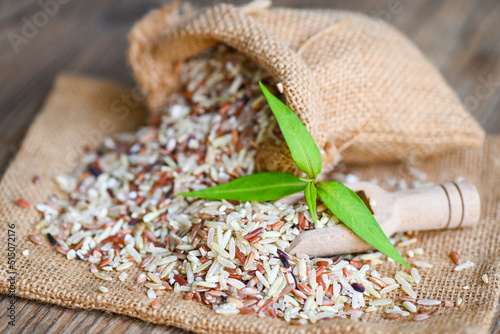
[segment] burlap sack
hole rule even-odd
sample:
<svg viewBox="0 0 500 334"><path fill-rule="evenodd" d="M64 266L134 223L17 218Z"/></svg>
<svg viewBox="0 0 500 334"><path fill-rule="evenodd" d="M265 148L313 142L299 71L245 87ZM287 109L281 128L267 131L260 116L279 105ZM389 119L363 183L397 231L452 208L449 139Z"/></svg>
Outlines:
<svg viewBox="0 0 500 334"><path fill-rule="evenodd" d="M136 128L145 114L141 109L129 109L122 95L130 92L111 83L68 75L64 75L58 79L45 105L31 127L17 155L0 182L0 232L4 237L0 255L4 262L0 268L0 292L7 293L9 289L6 244L9 224L15 224L16 262L16 275L15 294L19 296L71 307L106 310L135 317L156 323L172 325L202 333L384 333L488 333L498 317L500 290L500 192L497 181L500 177L500 137L489 137L484 147L459 151L434 158L418 166L433 182L446 182L462 176L476 183L482 199L482 217L479 225L472 229L420 233L418 244L411 246L425 248L425 259L435 266L431 269L421 270L422 280L415 290L419 297L442 300L463 298L464 303L461 308L440 308L437 313L424 322L414 322L409 319L387 320L380 317L381 313L372 314L368 323L345 320L331 320L301 327L290 325L281 320L247 315L219 316L207 306L192 300L184 300L181 294L171 292L158 298L162 308L155 310L151 308L151 302L144 293L127 289L140 271L132 267L125 283L120 283L113 272L114 281L104 283L111 291L107 294L98 293L98 287L104 284L90 273L90 263L66 259L54 250L47 240L39 247L27 241L27 235L35 232L34 226L41 218L32 205L45 201L48 195L55 193L62 196L51 179L58 173L71 171L79 163L77 157L85 147L95 149L104 134ZM408 177L404 164L393 164L368 167L357 167L353 170L366 178ZM454 272L448 254L452 249L458 251L464 259L472 260L477 266L462 272ZM21 197L32 203L31 209L17 207L13 201ZM394 264L380 269L393 274L398 267ZM40 176L42 184L37 186L31 182L34 175ZM487 273L491 283L482 283L480 276ZM21 254L24 249L29 249L29 257ZM462 288L466 285L470 286L469 291Z"/></svg>
<svg viewBox="0 0 500 334"><path fill-rule="evenodd" d="M456 148L480 145L484 138L484 132L464 108L442 77L413 44L397 31L385 23L351 12L331 10L262 9L267 1L257 1L243 8L222 4L195 14L189 11L181 17L178 6L165 7L152 12L136 24L129 36L130 42L129 59L137 81L148 95L148 104L155 113L167 103L170 93L177 88L178 81L173 69L178 62L197 54L219 42L224 43L249 56L268 70L277 81L283 84L286 102L305 124L320 148L324 149L323 159L325 167L331 167L341 151L343 160L350 163L368 163L422 157ZM269 142L262 150L257 158L258 166L270 170L289 170L293 164L285 144L278 148Z"/></svg>

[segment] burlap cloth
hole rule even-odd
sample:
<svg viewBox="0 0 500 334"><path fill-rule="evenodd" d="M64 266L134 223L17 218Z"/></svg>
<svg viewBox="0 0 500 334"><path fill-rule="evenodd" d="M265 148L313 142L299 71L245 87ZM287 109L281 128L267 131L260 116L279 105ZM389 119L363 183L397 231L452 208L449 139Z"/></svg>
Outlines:
<svg viewBox="0 0 500 334"><path fill-rule="evenodd" d="M23 297L71 307L106 310L135 317L155 323L172 325L202 333L332 333L339 332L362 333L486 333L491 330L497 317L500 293L500 191L498 187L500 176L500 136L488 137L484 147L458 151L435 157L418 165L435 183L453 180L458 176L466 177L477 185L482 199L482 216L480 224L476 228L450 231L427 232L419 234L419 243L411 247L423 247L426 252L421 258L435 264L432 269L421 270L422 280L416 289L420 298L425 298L454 301L460 296L464 301L463 307L446 309L442 306L437 313L424 322L414 322L409 319L386 320L374 313L367 323L344 320L334 320L301 327L287 325L284 321L247 315L224 316L215 314L210 308L195 301L184 300L181 294L169 293L158 298L162 307L154 311L146 294L128 289L139 271L132 268L125 283L118 281L116 271L111 274L116 279L111 282L100 281L91 274L89 263L66 259L52 248L46 239L42 246L36 246L27 240L27 235L34 232L34 226L40 218L33 206L29 209L17 207L13 201L21 197L32 203L43 203L49 194L58 193L51 178L60 172L70 171L77 165L79 150L96 147L105 133L135 129L145 114L126 106L125 98L130 92L112 83L70 75L62 75L57 81L42 110L31 127L16 157L0 182L0 229L4 239L0 255L3 261L0 271L0 292L7 293L7 250L6 246L8 223L15 223L17 268L16 295ZM406 168L401 164L355 167L354 171L367 178L407 177ZM472 260L477 265L462 272L453 272L453 265L448 256L451 250L457 250L464 259ZM36 186L31 181L34 175L40 176L43 184ZM109 294L99 293L97 288L102 285L109 287ZM393 264L381 269L393 273L398 267ZM486 284L481 281L481 275L487 273L491 283ZM29 249L29 257L21 254L24 249ZM462 289L466 285L470 286L470 290Z"/></svg>
<svg viewBox="0 0 500 334"><path fill-rule="evenodd" d="M227 44L255 61L268 71L277 81L282 83L287 103L303 122L320 148L325 151L322 158L325 169L332 166L340 154L345 162L369 163L427 156L456 148L477 146L483 143L484 132L462 105L459 100L440 74L411 41L387 23L353 12L323 9L319 10L280 8L266 8L267 1L255 1L240 9L230 4L222 4L194 13L188 9L181 12L176 5L168 6L151 12L135 25L130 34L129 58L137 82L147 93L147 101L153 112L158 112L167 102L171 94L180 84L174 70L178 62L198 54L217 43ZM257 167L261 170L275 170L288 171L295 168L285 144L278 146L270 141L260 152L257 158Z"/></svg>

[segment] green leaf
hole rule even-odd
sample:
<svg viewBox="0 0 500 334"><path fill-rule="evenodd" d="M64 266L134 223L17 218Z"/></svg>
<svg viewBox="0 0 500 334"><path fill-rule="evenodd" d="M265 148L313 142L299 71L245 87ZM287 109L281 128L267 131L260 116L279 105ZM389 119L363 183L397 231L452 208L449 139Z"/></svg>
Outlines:
<svg viewBox="0 0 500 334"><path fill-rule="evenodd" d="M292 157L299 169L313 179L321 172L322 164L320 152L316 144L304 125L293 111L276 97L260 82L259 83L261 88L273 113L277 120L279 126L290 151Z"/></svg>
<svg viewBox="0 0 500 334"><path fill-rule="evenodd" d="M310 213L315 225L317 225L317 209L316 204L317 194L317 190L314 183L311 182L307 183L306 188L304 192L305 197Z"/></svg>
<svg viewBox="0 0 500 334"><path fill-rule="evenodd" d="M372 214L357 194L347 187L340 183L336 182L318 182L318 194L323 203L349 228L362 239L375 248L393 259L404 266L410 267L391 243Z"/></svg>
<svg viewBox="0 0 500 334"><path fill-rule="evenodd" d="M254 174L236 179L227 183L192 192L177 194L181 196L214 199L220 199L244 201L267 201L277 199L303 191L305 188L305 183L297 177L293 175L285 173L269 172Z"/></svg>

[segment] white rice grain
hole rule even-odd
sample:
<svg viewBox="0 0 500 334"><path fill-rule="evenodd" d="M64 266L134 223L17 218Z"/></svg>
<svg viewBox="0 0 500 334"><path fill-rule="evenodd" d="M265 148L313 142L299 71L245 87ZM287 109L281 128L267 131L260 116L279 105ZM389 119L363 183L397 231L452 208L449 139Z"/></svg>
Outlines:
<svg viewBox="0 0 500 334"><path fill-rule="evenodd" d="M475 264L469 260L465 262L456 266L454 269L454 271L459 271L473 267Z"/></svg>
<svg viewBox="0 0 500 334"><path fill-rule="evenodd" d="M405 308L409 311L413 313L417 312L417 307L412 303L408 301L404 301L406 302L402 302L404 303L402 304L404 308Z"/></svg>
<svg viewBox="0 0 500 334"><path fill-rule="evenodd" d="M440 305L441 303L442 302L437 300L423 299L419 299L421 300L417 300L417 304L425 306L431 306Z"/></svg>
<svg viewBox="0 0 500 334"><path fill-rule="evenodd" d="M123 282L127 278L128 274L124 272L120 274L118 278L119 278L119 280Z"/></svg>
<svg viewBox="0 0 500 334"><path fill-rule="evenodd" d="M149 289L148 288L147 293L148 298L153 299L155 299L156 298L156 294L154 290L153 289Z"/></svg>
<svg viewBox="0 0 500 334"><path fill-rule="evenodd" d="M432 268L433 266L433 265L427 262L423 261L413 261L414 265L420 268Z"/></svg>
<svg viewBox="0 0 500 334"><path fill-rule="evenodd" d="M401 285L397 284L392 284L390 285L389 285L381 290L380 289L380 294L384 294L395 290Z"/></svg>
<svg viewBox="0 0 500 334"><path fill-rule="evenodd" d="M109 292L109 289L103 286L101 286L97 289L102 293L105 294Z"/></svg>
<svg viewBox="0 0 500 334"><path fill-rule="evenodd" d="M377 300L372 300L370 303L370 305L375 306L382 306L389 305L393 303L393 300L389 299L381 299Z"/></svg>
<svg viewBox="0 0 500 334"><path fill-rule="evenodd" d="M418 269L414 268L411 268L411 275L415 283L417 284L419 283L421 279Z"/></svg>

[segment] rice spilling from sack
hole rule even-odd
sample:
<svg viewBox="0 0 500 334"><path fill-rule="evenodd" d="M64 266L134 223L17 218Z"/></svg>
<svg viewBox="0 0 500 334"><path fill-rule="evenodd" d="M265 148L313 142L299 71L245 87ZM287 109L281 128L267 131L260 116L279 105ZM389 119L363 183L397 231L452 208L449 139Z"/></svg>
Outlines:
<svg viewBox="0 0 500 334"><path fill-rule="evenodd" d="M121 134L105 139L103 146L96 152L89 152L73 175L63 175L56 178L61 189L68 193L68 198L50 197L47 203L35 206L44 216L37 226L46 235L58 251L71 260L83 260L93 264L91 271L96 278L105 281L118 279L151 300L153 309L161 307L161 300L168 297L165 291L183 292L188 300L192 298L209 305L219 314L255 313L259 316L278 317L295 324L302 324L335 318L348 318L366 321L372 312L384 310L386 317L391 319L415 314L417 307L426 306L414 319L423 320L436 311L431 306L439 305L440 301L419 300L414 288L420 281L419 271L414 267L408 274L396 265L390 277L377 270L381 263L391 261L379 252L324 258L312 258L305 254L287 254L286 249L296 236L306 230L339 224L338 219L322 205L318 206L318 226L314 227L305 202L289 205L278 202L244 202L189 199L174 194L220 184L254 172L254 158L259 146L269 140L282 141L281 133L258 85L260 80L270 87L280 87L267 73L245 57L221 46L177 66L183 89L173 96L170 104L158 119L134 133ZM422 248L408 253L411 257L415 256L420 268L432 266L423 261ZM137 277L132 277L125 272L133 266L140 266L144 272ZM404 234L391 241L410 245L412 240ZM106 287L102 286L96 293L113 293ZM42 243L38 236L31 235L29 239L38 244ZM401 296L397 299L387 299L395 290Z"/></svg>

